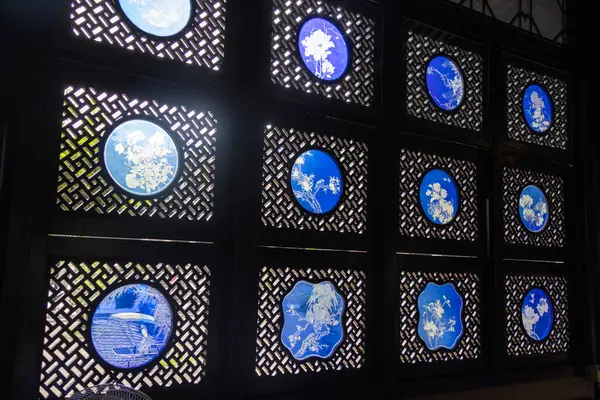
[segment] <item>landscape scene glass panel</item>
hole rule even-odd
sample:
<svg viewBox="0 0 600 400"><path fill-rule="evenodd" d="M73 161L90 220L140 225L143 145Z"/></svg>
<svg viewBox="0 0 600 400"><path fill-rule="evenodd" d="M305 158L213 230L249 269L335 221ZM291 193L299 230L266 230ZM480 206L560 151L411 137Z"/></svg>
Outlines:
<svg viewBox="0 0 600 400"><path fill-rule="evenodd" d="M451 59L445 56L436 56L429 61L426 74L426 84L429 95L435 104L440 108L446 111L452 111L458 108L462 104L464 93L464 78L457 64Z"/></svg>
<svg viewBox="0 0 600 400"><path fill-rule="evenodd" d="M182 31L188 24L192 16L192 8L190 0L118 0L121 8L128 19L139 29L149 34L160 37L167 37L172 36Z"/></svg>
<svg viewBox="0 0 600 400"><path fill-rule="evenodd" d="M418 334L429 350L436 350L442 348L450 350L454 349L463 334L464 324L462 318L463 299L451 283L440 285L431 282L428 283L419 296L417 301L419 313Z"/></svg>
<svg viewBox="0 0 600 400"><path fill-rule="evenodd" d="M537 341L541 341L547 338L552 329L554 318L554 311L550 298L545 291L539 288L534 288L529 291L523 300L522 309L522 320L523 326L528 336L532 339Z"/></svg>
<svg viewBox="0 0 600 400"><path fill-rule="evenodd" d="M534 185L527 185L521 192L519 199L519 213L521 221L527 230L536 233L541 232L546 226L549 220L549 204L543 191L538 187Z"/></svg>
<svg viewBox="0 0 600 400"><path fill-rule="evenodd" d="M440 169L433 169L425 174L421 180L419 193L420 203L422 209L429 220L434 223L440 225L444 225L449 223L454 219L458 212L460 199L458 188L452 176L445 171Z"/></svg>
<svg viewBox="0 0 600 400"><path fill-rule="evenodd" d="M542 133L549 129L551 125L553 117L553 106L550 96L543 87L537 84L532 84L527 87L523 95L523 112L527 123L530 128L536 132Z"/></svg>

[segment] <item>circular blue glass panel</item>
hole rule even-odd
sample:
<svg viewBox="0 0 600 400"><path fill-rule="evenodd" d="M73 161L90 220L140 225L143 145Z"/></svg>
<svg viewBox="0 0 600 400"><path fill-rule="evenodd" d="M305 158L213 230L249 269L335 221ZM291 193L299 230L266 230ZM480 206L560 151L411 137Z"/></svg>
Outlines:
<svg viewBox="0 0 600 400"><path fill-rule="evenodd" d="M426 74L426 85L430 97L437 106L443 110L450 111L457 109L461 105L464 94L464 79L461 71L456 63L448 57L442 56L436 56L429 61Z"/></svg>
<svg viewBox="0 0 600 400"><path fill-rule="evenodd" d="M298 156L293 165L290 178L292 190L296 199L303 208L309 212L316 214L321 214L326 213L334 209L341 199L343 188L343 178L342 173L338 165L331 155L324 151L315 149L307 151Z"/></svg>
<svg viewBox="0 0 600 400"><path fill-rule="evenodd" d="M166 297L158 290L148 285L142 284L129 284L118 287L106 295L95 309L92 318L90 331L92 344L98 354L105 362L114 367L122 369L134 369L148 364L160 355L165 348L170 338L173 328L173 311Z"/></svg>
<svg viewBox="0 0 600 400"><path fill-rule="evenodd" d="M519 213L521 221L527 230L536 233L541 232L546 226L548 222L550 213L548 202L544 193L540 188L534 185L527 185L521 192L519 199Z"/></svg>
<svg viewBox="0 0 600 400"><path fill-rule="evenodd" d="M138 28L144 32L159 37L169 37L179 33L187 26L192 16L191 0L118 0L121 8L128 19Z"/></svg>
<svg viewBox="0 0 600 400"><path fill-rule="evenodd" d="M539 288L534 288L528 292L523 301L522 308L522 320L523 326L528 336L532 339L537 341L541 341L547 338L552 329L554 320L554 312L552 303L549 297L545 291Z"/></svg>
<svg viewBox="0 0 600 400"><path fill-rule="evenodd" d="M283 299L282 304L284 323L281 335L282 342L296 360L304 360L312 357L323 358L330 358L341 343L344 336L344 329L342 320L345 308L345 302L343 298L331 282L325 281L317 283L312 283L305 281L299 281Z"/></svg>
<svg viewBox="0 0 600 400"><path fill-rule="evenodd" d="M298 41L298 48L301 57L305 65L314 76L320 79L328 81L333 81L342 77L349 65L349 47L344 35L333 23L323 18L316 17L308 20L303 24L299 32Z"/></svg>
<svg viewBox="0 0 600 400"><path fill-rule="evenodd" d="M451 350L455 348L460 338L463 334L463 324L462 315L463 299L456 290L453 284L449 283L439 285L429 282L419 296L417 301L419 314L418 334L429 350L436 350L440 348L445 348Z"/></svg>
<svg viewBox="0 0 600 400"><path fill-rule="evenodd" d="M125 191L138 196L155 196L164 190L172 184L177 174L179 166L179 157L178 150L172 138L163 128L152 122L140 119L133 119L118 125L108 136L104 150L104 161L106 169L115 183Z"/></svg>
<svg viewBox="0 0 600 400"><path fill-rule="evenodd" d="M541 133L545 132L551 125L553 117L553 107L551 99L549 95L544 88L536 84L532 84L527 87L523 95L523 112L527 123L530 128L536 132Z"/></svg>
<svg viewBox="0 0 600 400"><path fill-rule="evenodd" d="M457 214L459 207L459 201L460 201L458 188L453 178L446 171L439 169L433 169L423 176L420 185L420 204L427 218L432 222L439 225L444 225L452 222Z"/></svg>

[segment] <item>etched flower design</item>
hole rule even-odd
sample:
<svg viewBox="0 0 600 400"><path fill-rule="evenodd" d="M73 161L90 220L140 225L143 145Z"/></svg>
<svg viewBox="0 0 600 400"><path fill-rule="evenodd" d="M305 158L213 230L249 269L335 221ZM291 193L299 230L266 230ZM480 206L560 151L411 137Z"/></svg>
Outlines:
<svg viewBox="0 0 600 400"><path fill-rule="evenodd" d="M521 220L525 227L532 232L540 232L547 225L549 214L549 210L548 203L544 194L543 191L534 185L530 185L523 189L519 198L519 209Z"/></svg>
<svg viewBox="0 0 600 400"><path fill-rule="evenodd" d="M553 322L553 310L548 296L542 289L534 288L528 292L524 299L522 307L522 320L523 326L528 336L533 339L538 341L543 340L548 336L552 328Z"/></svg>
<svg viewBox="0 0 600 400"><path fill-rule="evenodd" d="M428 219L436 224L443 225L447 224L454 220L458 210L459 193L456 185L453 179L446 171L435 169L430 171L422 178L420 186L420 200L421 206Z"/></svg>
<svg viewBox="0 0 600 400"><path fill-rule="evenodd" d="M348 51L348 46L344 37L335 24L323 18L316 17L310 19L304 23L299 32L298 44L298 48L304 63L309 69L314 76L323 80L335 80L342 76L348 65L349 56Z"/></svg>
<svg viewBox="0 0 600 400"><path fill-rule="evenodd" d="M464 94L464 80L461 72L457 64L449 58L445 56L436 56L430 60L426 72L426 83L428 92L435 104L444 110L449 111L456 109L461 104Z"/></svg>
<svg viewBox="0 0 600 400"><path fill-rule="evenodd" d="M431 350L435 350L442 347L449 349L453 349L456 345L463 332L463 323L461 319L462 307L463 301L453 285L449 283L442 285L438 285L434 283L428 283L424 290L420 293L417 304L419 311L419 335L426 345Z"/></svg>
<svg viewBox="0 0 600 400"><path fill-rule="evenodd" d="M527 87L523 96L523 110L527 123L531 129L538 133L542 133L549 129L551 125L553 116L553 112L551 99L549 95L543 87L536 84L534 84Z"/></svg>

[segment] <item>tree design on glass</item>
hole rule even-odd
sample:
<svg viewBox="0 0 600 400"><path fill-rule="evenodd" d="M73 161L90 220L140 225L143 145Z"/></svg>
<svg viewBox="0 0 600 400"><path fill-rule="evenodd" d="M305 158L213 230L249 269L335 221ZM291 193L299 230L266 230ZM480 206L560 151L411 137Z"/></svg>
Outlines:
<svg viewBox="0 0 600 400"><path fill-rule="evenodd" d="M439 285L429 282L419 296L417 301L419 313L418 334L429 350L436 350L440 348L445 348L451 350L455 348L459 340L463 334L463 325L462 317L463 299L456 290L453 284L449 283Z"/></svg>
<svg viewBox="0 0 600 400"><path fill-rule="evenodd" d="M436 105L443 110L448 111L452 111L456 109L461 105L464 95L464 81L462 73L457 64L447 56L436 56L429 61L426 73L426 86L430 97Z"/></svg>
<svg viewBox="0 0 600 400"><path fill-rule="evenodd" d="M321 214L326 213L334 209L341 199L343 188L343 178L342 173L337 163L330 154L322 150L315 149L306 151L299 155L292 166L290 179L294 196L300 205L306 210L315 214Z"/></svg>
<svg viewBox="0 0 600 400"><path fill-rule="evenodd" d="M156 196L166 189L174 182L179 166L179 155L178 150L172 138L163 128L152 122L141 119L132 119L118 125L108 136L104 148L104 161L107 172L116 184L130 194L145 197Z"/></svg>
<svg viewBox="0 0 600 400"><path fill-rule="evenodd" d="M521 192L519 199L519 213L521 221L527 230L534 233L540 233L546 226L549 219L549 204L543 191L538 187L534 185L527 185Z"/></svg>
<svg viewBox="0 0 600 400"><path fill-rule="evenodd" d="M523 326L528 336L535 341L541 341L547 338L552 329L554 316L553 306L549 297L545 291L539 288L534 288L529 291L523 299L522 310L522 320Z"/></svg>
<svg viewBox="0 0 600 400"><path fill-rule="evenodd" d="M191 0L118 0L118 4L128 20L143 32L162 38L170 37L179 33L187 26L192 16L192 9Z"/></svg>
<svg viewBox="0 0 600 400"><path fill-rule="evenodd" d="M92 317L90 330L92 345L100 357L111 366L122 369L132 369L144 366L158 357L164 350L171 336L173 328L173 311L166 297L158 290L148 285L139 283L123 285L113 290L105 296L96 308Z"/></svg>
<svg viewBox="0 0 600 400"><path fill-rule="evenodd" d="M428 172L422 177L419 191L420 205L426 216L432 222L439 225L445 225L453 221L458 212L460 199L458 188L452 176L444 170L438 169L433 169Z"/></svg>
<svg viewBox="0 0 600 400"><path fill-rule="evenodd" d="M323 358L331 357L342 341L344 336L343 319L345 308L345 302L343 298L331 282L327 281L312 283L305 281L298 281L284 298L282 304L284 323L281 334L281 341L296 360L304 360L312 357Z"/></svg>
<svg viewBox="0 0 600 400"><path fill-rule="evenodd" d="M527 87L524 92L522 105L525 118L528 125L534 132L542 133L549 129L551 125L553 117L553 107L551 99L549 95L543 87L537 84L532 84Z"/></svg>
<svg viewBox="0 0 600 400"><path fill-rule="evenodd" d="M334 81L340 79L346 71L350 62L349 46L345 36L336 25L324 18L314 17L306 21L300 29L298 37L298 47L302 60L305 65L314 76L325 81Z"/></svg>

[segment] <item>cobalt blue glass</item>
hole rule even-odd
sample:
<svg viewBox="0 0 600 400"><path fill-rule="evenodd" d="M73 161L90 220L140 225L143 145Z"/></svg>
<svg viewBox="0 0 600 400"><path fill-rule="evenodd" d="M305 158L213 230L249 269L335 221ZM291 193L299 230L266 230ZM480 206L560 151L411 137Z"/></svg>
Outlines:
<svg viewBox="0 0 600 400"><path fill-rule="evenodd" d="M538 133L543 133L549 129L552 123L553 115L553 105L550 96L544 88L537 84L531 84L524 90L522 105L524 116L529 127L534 131Z"/></svg>
<svg viewBox="0 0 600 400"><path fill-rule="evenodd" d="M527 185L521 192L519 196L519 213L521 221L525 228L531 232L538 233L542 231L546 226L549 220L550 212L549 204L543 191L537 185Z"/></svg>
<svg viewBox="0 0 600 400"><path fill-rule="evenodd" d="M450 350L454 349L463 334L463 327L464 323L462 319L463 299L451 283L440 285L430 282L426 286L420 294L417 302L419 314L418 333L428 349L432 351L442 348Z"/></svg>
<svg viewBox="0 0 600 400"><path fill-rule="evenodd" d="M453 60L445 56L441 55L433 58L429 61L426 72L426 85L429 96L438 107L446 111L454 111L461 105L464 95L464 79L461 70Z"/></svg>
<svg viewBox="0 0 600 400"><path fill-rule="evenodd" d="M187 26L192 16L192 9L191 0L117 0L120 6L125 15L137 28L146 33L159 37L169 37L178 34Z"/></svg>
<svg viewBox="0 0 600 400"><path fill-rule="evenodd" d="M433 169L426 173L421 180L419 192L420 204L423 211L428 219L435 224L440 225L445 225L453 221L458 212L460 199L458 188L452 176L445 171L440 169Z"/></svg>
<svg viewBox="0 0 600 400"><path fill-rule="evenodd" d="M534 288L529 291L523 299L522 310L522 321L526 334L532 339L536 341L542 341L548 337L552 329L554 321L554 309L550 298L546 292L539 288Z"/></svg>

